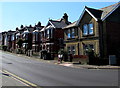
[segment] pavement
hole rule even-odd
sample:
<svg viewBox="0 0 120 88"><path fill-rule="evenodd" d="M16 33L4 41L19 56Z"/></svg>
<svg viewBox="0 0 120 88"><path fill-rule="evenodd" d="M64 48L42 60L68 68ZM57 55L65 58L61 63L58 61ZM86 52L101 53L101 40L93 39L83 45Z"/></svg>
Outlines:
<svg viewBox="0 0 120 88"><path fill-rule="evenodd" d="M75 68L79 68L92 69L120 69L120 66L108 65L99 65L101 66L95 65L81 64L80 64L77 62L68 62L62 61L62 63L58 62L58 60L44 60L39 58L41 57L37 56L32 56L31 58L39 60L42 60L53 64L57 64L63 66L71 67Z"/></svg>
<svg viewBox="0 0 120 88"><path fill-rule="evenodd" d="M58 62L58 60L44 60L39 58L41 57L37 56L33 56L30 58L35 59L45 61L49 63L56 64L63 66L65 66L75 68L79 68L92 69L120 69L120 66L104 65L99 65L101 66L96 65L92 65L84 64L83 65L78 63L79 62L68 62L62 61L62 63Z"/></svg>
<svg viewBox="0 0 120 88"><path fill-rule="evenodd" d="M26 84L13 76L9 74L2 71L0 71L0 76L1 74L0 78L2 82L0 86L3 88L8 88L10 87L13 88L11 87L15 88L19 88L24 86L26 88L30 88L29 85Z"/></svg>
<svg viewBox="0 0 120 88"><path fill-rule="evenodd" d="M99 66L95 65L90 65L84 64L82 65L78 63L74 62L68 62L62 61L64 62L60 63L56 60L52 60L54 61L50 60L51 61L46 60L47 61L50 63L58 64L58 65L70 67L75 68L79 68L92 69L120 69L120 66L116 66L106 65Z"/></svg>
<svg viewBox="0 0 120 88"><path fill-rule="evenodd" d="M23 54L17 54L8 52L6 53L14 54L18 56L21 56L26 57L30 59L34 59L35 60L47 62L53 64L58 64L58 65L70 67L75 68L79 68L92 69L120 69L120 66L104 65L99 65L101 66L95 65L81 64L80 64L76 62L68 62L62 61L62 63L59 63L58 60L44 60L39 58L41 57L37 56L34 56L30 57Z"/></svg>

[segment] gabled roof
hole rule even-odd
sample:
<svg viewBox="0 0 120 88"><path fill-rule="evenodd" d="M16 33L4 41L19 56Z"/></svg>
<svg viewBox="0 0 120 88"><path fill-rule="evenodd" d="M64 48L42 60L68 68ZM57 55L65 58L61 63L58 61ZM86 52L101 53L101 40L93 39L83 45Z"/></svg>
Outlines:
<svg viewBox="0 0 120 88"><path fill-rule="evenodd" d="M120 6L120 2L117 3L106 7L100 9L96 9L90 8L86 6L85 7L80 17L77 22L77 26L78 25L82 18L85 13L86 12L93 17L96 21L101 20L103 21L113 12Z"/></svg>
<svg viewBox="0 0 120 88"><path fill-rule="evenodd" d="M43 27L41 31L43 31L49 28L63 28L69 24L66 24L64 20L63 19L59 19L57 20L49 20L46 26L44 28Z"/></svg>
<svg viewBox="0 0 120 88"><path fill-rule="evenodd" d="M101 19L101 16L103 11L100 10L87 7L86 8L85 6L86 10L89 10L86 12L90 12L96 19Z"/></svg>
<svg viewBox="0 0 120 88"><path fill-rule="evenodd" d="M72 27L76 27L78 25L76 23L78 22L76 21L64 27L63 29L71 28Z"/></svg>
<svg viewBox="0 0 120 88"><path fill-rule="evenodd" d="M117 3L106 7L99 9L103 11L101 18L103 20L104 20L113 12L120 6L120 2Z"/></svg>
<svg viewBox="0 0 120 88"><path fill-rule="evenodd" d="M55 28L62 28L66 26L68 25L62 20L59 21L55 20L49 20Z"/></svg>

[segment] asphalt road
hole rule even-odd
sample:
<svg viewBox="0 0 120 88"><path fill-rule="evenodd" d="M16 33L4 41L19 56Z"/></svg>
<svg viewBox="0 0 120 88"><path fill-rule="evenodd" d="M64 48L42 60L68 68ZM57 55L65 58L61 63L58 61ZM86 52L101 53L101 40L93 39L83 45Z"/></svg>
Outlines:
<svg viewBox="0 0 120 88"><path fill-rule="evenodd" d="M2 69L4 69L16 75L17 75L22 78L27 80L32 83L37 84L39 86L118 86L118 70L94 70L86 69L74 68L62 66L57 65L53 64L50 64L43 61L39 61L31 59L28 59L25 57L18 56L16 55L3 52L0 51L0 53L2 56L0 59L2 59Z"/></svg>

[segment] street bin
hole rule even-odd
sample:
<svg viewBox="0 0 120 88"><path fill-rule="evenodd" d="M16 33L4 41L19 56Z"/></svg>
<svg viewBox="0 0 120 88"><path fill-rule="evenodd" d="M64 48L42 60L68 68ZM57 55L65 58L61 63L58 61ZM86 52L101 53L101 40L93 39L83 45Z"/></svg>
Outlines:
<svg viewBox="0 0 120 88"><path fill-rule="evenodd" d="M116 60L117 60L115 55L109 55L109 65L116 65Z"/></svg>

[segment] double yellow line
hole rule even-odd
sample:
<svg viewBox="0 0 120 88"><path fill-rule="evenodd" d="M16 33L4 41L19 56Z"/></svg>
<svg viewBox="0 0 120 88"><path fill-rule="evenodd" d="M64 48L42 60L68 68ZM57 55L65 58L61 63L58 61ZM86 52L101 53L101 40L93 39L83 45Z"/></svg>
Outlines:
<svg viewBox="0 0 120 88"><path fill-rule="evenodd" d="M3 70L2 73L5 73L10 75L11 77L25 85L30 87L31 88L42 88L37 86L37 85L30 82L20 77L19 77L16 75L12 73L5 70ZM1 72L1 71L0 70L0 72Z"/></svg>

